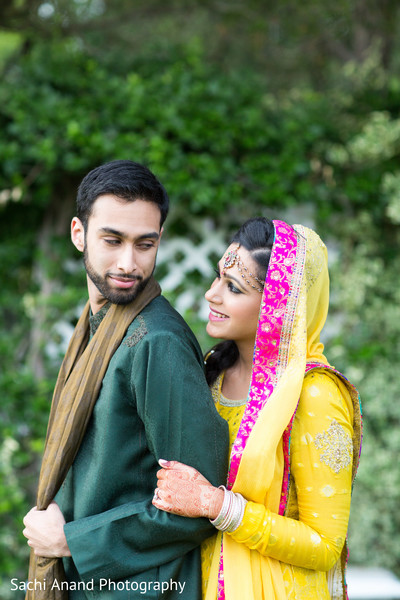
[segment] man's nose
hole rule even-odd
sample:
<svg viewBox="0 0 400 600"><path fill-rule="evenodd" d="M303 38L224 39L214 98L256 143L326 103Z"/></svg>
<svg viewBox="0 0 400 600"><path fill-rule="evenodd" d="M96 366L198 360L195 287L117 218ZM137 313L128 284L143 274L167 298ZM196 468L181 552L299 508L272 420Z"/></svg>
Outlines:
<svg viewBox="0 0 400 600"><path fill-rule="evenodd" d="M130 274L134 272L137 266L136 264L135 249L128 245L124 247L122 247L118 257L117 266L118 269L126 274Z"/></svg>

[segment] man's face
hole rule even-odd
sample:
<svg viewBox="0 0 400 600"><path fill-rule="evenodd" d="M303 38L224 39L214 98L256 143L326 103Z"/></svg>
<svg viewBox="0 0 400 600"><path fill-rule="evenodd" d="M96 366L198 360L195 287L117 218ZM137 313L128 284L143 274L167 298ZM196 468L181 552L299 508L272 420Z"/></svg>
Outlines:
<svg viewBox="0 0 400 600"><path fill-rule="evenodd" d="M142 291L154 270L157 251L161 237L160 224L160 211L156 204L138 199L132 202L127 202L112 195L101 195L96 200L85 232L79 219L75 218L72 223L72 239L77 248L84 252L84 262L88 278L89 297L93 313L97 310L108 301L117 304L128 304Z"/></svg>

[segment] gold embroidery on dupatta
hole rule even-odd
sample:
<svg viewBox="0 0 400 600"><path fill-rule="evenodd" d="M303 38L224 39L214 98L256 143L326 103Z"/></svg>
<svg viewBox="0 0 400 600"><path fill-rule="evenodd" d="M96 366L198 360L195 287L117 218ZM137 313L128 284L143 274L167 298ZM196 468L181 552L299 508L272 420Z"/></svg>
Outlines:
<svg viewBox="0 0 400 600"><path fill-rule="evenodd" d="M297 246L296 259L292 277L290 293L288 297L287 304L281 331L277 370L275 384L279 381L283 373L287 366L289 359L289 351L293 333L299 325L299 320L304 321L303 315L300 316L296 314L296 310L301 289L301 285L303 276L307 247L306 238L300 234L297 237ZM306 323L301 323L300 327L304 328ZM300 351L295 353L296 359Z"/></svg>
<svg viewBox="0 0 400 600"><path fill-rule="evenodd" d="M316 449L324 451L320 454L320 460L328 466L337 474L340 470L348 467L352 462L352 456L353 446L351 438L344 429L336 420L332 420L331 424L327 430L315 436L314 443Z"/></svg>

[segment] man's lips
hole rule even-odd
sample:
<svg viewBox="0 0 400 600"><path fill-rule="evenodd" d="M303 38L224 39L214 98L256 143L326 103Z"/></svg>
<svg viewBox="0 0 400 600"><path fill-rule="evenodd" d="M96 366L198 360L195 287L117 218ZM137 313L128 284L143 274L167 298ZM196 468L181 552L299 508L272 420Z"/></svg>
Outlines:
<svg viewBox="0 0 400 600"><path fill-rule="evenodd" d="M138 278L121 278L113 276L110 275L109 277L114 284L118 287L124 289L128 289L133 287L139 280Z"/></svg>
<svg viewBox="0 0 400 600"><path fill-rule="evenodd" d="M210 307L209 320L212 321L219 321L228 319L229 317L223 314L216 311Z"/></svg>

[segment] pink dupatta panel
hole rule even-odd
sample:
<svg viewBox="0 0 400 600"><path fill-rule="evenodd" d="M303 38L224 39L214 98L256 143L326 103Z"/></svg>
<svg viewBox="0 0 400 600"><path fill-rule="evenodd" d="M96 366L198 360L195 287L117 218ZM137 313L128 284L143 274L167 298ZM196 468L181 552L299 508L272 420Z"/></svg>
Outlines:
<svg viewBox="0 0 400 600"><path fill-rule="evenodd" d="M263 293L254 351L252 375L249 394L244 415L236 439L232 448L227 488L231 489L235 481L244 448L260 411L268 400L287 364L292 326L300 288L305 258L305 240L289 225L281 221L273 221L275 229L275 236Z"/></svg>
<svg viewBox="0 0 400 600"><path fill-rule="evenodd" d="M246 407L239 430L231 451L230 466L227 482L227 489L231 489L234 484L243 452L250 434L256 422L259 413L270 397L287 365L292 327L304 269L306 246L306 240L284 221L273 221L275 231L274 242L271 254L263 292L254 350L251 383ZM284 482L279 513L283 514L285 509L289 479L289 445L293 417L284 432L283 443L285 464L284 471ZM221 557L218 581L218 600L225 600L223 573L223 557L221 551Z"/></svg>

